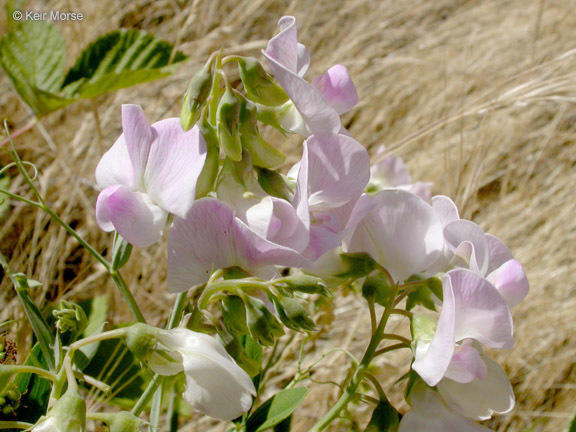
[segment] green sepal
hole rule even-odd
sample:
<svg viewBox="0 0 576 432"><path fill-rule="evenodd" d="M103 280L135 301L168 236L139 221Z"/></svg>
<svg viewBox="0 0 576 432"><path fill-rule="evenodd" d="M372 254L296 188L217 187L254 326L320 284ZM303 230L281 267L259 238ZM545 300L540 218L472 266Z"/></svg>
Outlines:
<svg viewBox="0 0 576 432"><path fill-rule="evenodd" d="M294 193L286 181L284 176L276 171L263 168L256 167L256 171L258 176L258 182L264 191L269 195L286 200L290 202L293 200Z"/></svg>
<svg viewBox="0 0 576 432"><path fill-rule="evenodd" d="M399 412L392 406L388 400L381 400L373 411L370 421L366 427L365 432L397 432L399 428Z"/></svg>
<svg viewBox="0 0 576 432"><path fill-rule="evenodd" d="M220 146L228 158L234 161L239 162L242 158L242 147L240 139L239 126L240 102L238 98L233 92L228 84L224 93L219 102L217 113L217 133Z"/></svg>
<svg viewBox="0 0 576 432"><path fill-rule="evenodd" d="M297 273L277 280L277 283L284 283L293 290L296 291L308 294L320 294L327 297L331 297L332 295L324 281L320 278L302 273Z"/></svg>
<svg viewBox="0 0 576 432"><path fill-rule="evenodd" d="M316 330L316 325L303 305L295 299L287 296L274 296L272 298L280 319L284 325L292 330L310 332Z"/></svg>
<svg viewBox="0 0 576 432"><path fill-rule="evenodd" d="M357 279L368 275L377 268L377 264L369 254L362 252L356 253L343 253L340 255L343 262L347 269L348 270L334 276L347 279Z"/></svg>
<svg viewBox="0 0 576 432"><path fill-rule="evenodd" d="M247 324L246 309L243 301L239 296L229 295L222 299L222 315L223 321L227 329L233 334L240 335L248 334L249 330Z"/></svg>
<svg viewBox="0 0 576 432"><path fill-rule="evenodd" d="M432 311L436 311L436 305L432 296L433 294L441 300L442 300L442 282L439 278L433 277L422 280L418 280L417 277L413 277L408 280L408 282L417 282L417 289L410 293L407 297L406 310L412 310L417 305L419 304Z"/></svg>
<svg viewBox="0 0 576 432"><path fill-rule="evenodd" d="M383 306L387 305L391 295L393 294L393 290L389 282L388 278L380 274L375 276L368 276L364 282L362 288L362 294L367 300Z"/></svg>
<svg viewBox="0 0 576 432"><path fill-rule="evenodd" d="M239 69L239 73L248 97L252 101L265 105L272 106L276 106L281 105L286 102L289 98L282 88L278 86L270 76L266 72L258 59L250 57L242 57L237 60Z"/></svg>
<svg viewBox="0 0 576 432"><path fill-rule="evenodd" d="M207 152L205 162L196 184L196 200L206 196L213 191L219 168L219 148L218 139L216 131L204 117L206 114L206 109L203 114L203 118L200 124L200 132L206 142Z"/></svg>
<svg viewBox="0 0 576 432"><path fill-rule="evenodd" d="M188 131L197 123L200 118L202 110L206 103L211 91L213 80L212 65L212 61L209 61L205 66L192 77L183 101L181 112L181 125L184 131Z"/></svg>
<svg viewBox="0 0 576 432"><path fill-rule="evenodd" d="M279 321L267 308L263 301L250 296L245 296L245 301L247 316L247 325L251 336L264 346L272 346L276 337L280 337L285 333Z"/></svg>

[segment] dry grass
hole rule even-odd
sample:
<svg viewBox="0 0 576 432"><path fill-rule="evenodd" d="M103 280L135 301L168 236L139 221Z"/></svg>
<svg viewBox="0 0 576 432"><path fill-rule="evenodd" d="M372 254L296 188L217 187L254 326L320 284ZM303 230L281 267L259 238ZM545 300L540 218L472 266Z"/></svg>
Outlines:
<svg viewBox="0 0 576 432"><path fill-rule="evenodd" d="M576 2L567 0L433 0L306 0L142 1L51 1L28 1L27 9L83 11L84 22L58 24L67 39L71 59L98 34L124 26L142 28L176 44L193 59L170 78L102 97L97 100L102 136L98 134L91 103L79 102L42 120L46 134L36 128L15 141L21 155L39 165L41 189L53 209L101 251L112 241L97 228L93 211L96 195L93 173L100 156L120 133L120 103L142 104L151 121L178 114L181 97L189 78L212 51L223 46L237 53L256 55L276 29L276 20L286 13L298 17L300 38L312 52L311 77L338 62L348 67L359 90L361 104L343 120L354 136L371 150L382 144L404 158L415 179L435 182L435 192L455 197L465 217L473 217L482 227L505 241L526 269L532 287L528 299L514 310L517 344L514 350L494 354L510 373L518 400L516 411L488 423L496 431L561 431L576 405L576 318L575 278L576 270L576 201L573 196L576 177L576 54L575 47ZM16 204L0 227L0 246L13 268L47 284L33 294L41 304L63 297L83 298L104 290L117 297L111 283L95 262L43 214ZM165 288L164 248L139 250L124 274L151 321L160 321L173 303ZM318 356L333 344L341 344L359 354L370 328L362 303L350 296L337 299L332 333L323 335L315 346ZM338 388L327 385L312 393L300 412L296 430L306 430L337 396ZM6 77L0 76L0 118L9 117L17 129L31 118ZM6 279L1 284L2 319L24 317ZM344 375L347 360L339 354L322 365L314 377L321 381ZM406 370L406 358L401 356L382 362L379 377L389 383ZM109 319L116 321L130 317L118 297ZM299 156L298 139L291 139L288 150L293 161ZM208 424L190 423L185 431L207 430ZM361 406L351 415L365 421L366 409ZM14 191L26 193L19 178L12 185ZM341 424L332 430L353 430L353 425ZM398 404L401 400L400 389L391 398Z"/></svg>

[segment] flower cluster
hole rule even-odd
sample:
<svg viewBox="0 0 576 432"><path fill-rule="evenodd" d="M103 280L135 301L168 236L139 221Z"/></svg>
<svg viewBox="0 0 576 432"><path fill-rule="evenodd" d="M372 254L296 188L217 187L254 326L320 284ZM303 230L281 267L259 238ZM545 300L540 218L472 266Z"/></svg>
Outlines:
<svg viewBox="0 0 576 432"><path fill-rule="evenodd" d="M253 295L230 283L221 286L230 294L222 301L224 326L217 326L220 336L248 335L266 346L284 332L278 321L292 329L309 331L314 328L291 284L294 279L281 277L279 267L291 267L295 276L303 273L324 277L354 273L342 256L370 255L374 269L385 275L394 292L418 303L418 296L427 295L429 309L441 309L437 320L407 311L412 323L413 377L408 398L413 409L400 422L400 431L486 430L473 422L513 409L514 395L503 368L484 354L482 347L509 349L514 344L511 311L527 294L528 282L521 266L505 245L473 223L460 218L455 204L447 196L431 196L429 183L413 183L401 159L391 155L371 168L368 151L344 129L339 116L357 105L358 95L346 68L338 64L309 82L304 77L310 62L310 52L298 42L295 17L284 17L279 21L280 33L271 39L263 52L276 84L257 61L240 57L214 58L192 80L184 103L182 118L163 120L150 126L140 106L126 105L122 108L123 134L101 160L95 175L101 191L96 207L98 223L106 231L116 230L127 242L147 248L161 239L169 214L173 214L168 235L168 290L178 294L207 283L202 299L216 276L234 268L249 289L264 291ZM160 374L187 373L188 386L184 397L203 413L228 420L248 410L255 390L248 376L212 337L182 329L154 334L168 363L149 360L150 367ZM283 162L283 155L263 140L257 129L257 120L283 131L304 136L301 159L284 176L273 170ZM235 90L225 78L224 63L237 61L246 96ZM436 279L442 289L429 289L427 283ZM361 282L370 271L354 279ZM311 292L301 284L296 290ZM314 282L315 290L324 283ZM225 90L218 84L224 78Z"/></svg>

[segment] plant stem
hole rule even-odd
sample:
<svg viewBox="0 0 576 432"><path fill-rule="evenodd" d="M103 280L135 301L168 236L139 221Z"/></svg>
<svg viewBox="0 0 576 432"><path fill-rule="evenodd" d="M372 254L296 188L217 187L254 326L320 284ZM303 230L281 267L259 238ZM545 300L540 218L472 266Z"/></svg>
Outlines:
<svg viewBox="0 0 576 432"><path fill-rule="evenodd" d="M388 320L392 312L394 301L399 289L398 285L394 285L393 291L387 303L377 328L370 340L369 344L361 361L354 372L353 376L346 389L334 406L311 428L309 432L319 432L324 430L340 413L348 404L355 394L358 387L363 380L365 371L371 362L384 335L384 331Z"/></svg>
<svg viewBox="0 0 576 432"><path fill-rule="evenodd" d="M31 429L34 425L29 423L17 421L0 421L0 429Z"/></svg>
<svg viewBox="0 0 576 432"><path fill-rule="evenodd" d="M127 303L137 321L143 323L147 323L139 308L132 294L124 280L119 272L120 271L109 271L112 278L116 284Z"/></svg>
<svg viewBox="0 0 576 432"><path fill-rule="evenodd" d="M49 380L53 382L57 381L57 376L53 373L47 370L40 368L32 366L26 365L0 365L0 373L7 373L11 374L22 373L26 373L35 374L41 377Z"/></svg>
<svg viewBox="0 0 576 432"><path fill-rule="evenodd" d="M131 412L134 416L139 416L155 393L159 385L160 376L157 374L155 374L148 386L140 398L134 406Z"/></svg>

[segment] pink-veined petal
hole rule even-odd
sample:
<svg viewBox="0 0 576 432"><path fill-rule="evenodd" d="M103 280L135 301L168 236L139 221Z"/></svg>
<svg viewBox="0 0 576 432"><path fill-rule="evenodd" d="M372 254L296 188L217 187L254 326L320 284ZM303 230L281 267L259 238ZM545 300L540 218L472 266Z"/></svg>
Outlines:
<svg viewBox="0 0 576 432"><path fill-rule="evenodd" d="M298 74L298 53L297 30L295 17L291 16L285 16L279 19L278 25L281 32L269 40L266 50L267 55L282 65L288 70L294 73Z"/></svg>
<svg viewBox="0 0 576 432"><path fill-rule="evenodd" d="M328 101L340 116L356 106L358 102L358 94L346 67L342 65L338 64L333 66L324 74L317 76L312 82L313 86L317 88L327 101Z"/></svg>
<svg viewBox="0 0 576 432"><path fill-rule="evenodd" d="M263 51L263 55L267 58L269 66L273 74L292 101L294 105L304 120L309 135L316 134L337 134L341 128L340 118L337 112L314 86L290 70Z"/></svg>
<svg viewBox="0 0 576 432"><path fill-rule="evenodd" d="M485 379L476 379L471 382L464 384L446 379L441 381L438 385L438 391L446 403L455 411L467 417L479 420L485 420L491 418L492 414L497 413L502 414L510 412L513 408L515 404L515 399L512 387L506 373L500 365L493 360L487 357L482 357L487 367L487 373Z"/></svg>
<svg viewBox="0 0 576 432"><path fill-rule="evenodd" d="M387 269L396 281L403 282L411 275L425 271L433 265L439 257L444 244L444 240L440 220L429 204L410 192L399 190L385 190L380 192L372 198L374 207L356 227L349 244L349 252L367 252L379 263Z"/></svg>
<svg viewBox="0 0 576 432"><path fill-rule="evenodd" d="M115 229L110 217L110 212L108 206L108 200L111 195L119 189L120 185L108 187L99 193L96 205L96 216L97 222L100 228L106 232L110 232Z"/></svg>
<svg viewBox="0 0 576 432"><path fill-rule="evenodd" d="M457 255L459 250L458 247L464 242L469 242L472 246L470 257L462 256L465 259L469 259L470 269L484 277L488 268L489 260L489 248L485 233L476 223L467 220L461 219L447 224L444 229L444 235L446 239L454 248Z"/></svg>
<svg viewBox="0 0 576 432"><path fill-rule="evenodd" d="M462 344L456 347L449 366L445 374L445 378L461 383L468 383L474 380L475 378L484 379L486 376L487 371L485 363L477 349L473 347L470 340L465 340Z"/></svg>
<svg viewBox="0 0 576 432"><path fill-rule="evenodd" d="M491 430L475 423L469 419L454 412L449 409L442 400L438 393L428 388L422 383L418 383L414 387L410 394L410 401L412 409L405 414L400 423L399 432L488 432Z"/></svg>
<svg viewBox="0 0 576 432"><path fill-rule="evenodd" d="M446 273L443 279L444 297L452 290L455 304L455 340L474 339L487 346L494 348L511 348L514 343L513 334L512 317L508 306L496 288L488 281L472 271L465 269L455 269Z"/></svg>
<svg viewBox="0 0 576 432"><path fill-rule="evenodd" d="M443 226L445 226L449 223L460 219L459 215L458 210L455 204L448 196L438 195L431 198L431 204L433 208L439 216Z"/></svg>
<svg viewBox="0 0 576 432"><path fill-rule="evenodd" d="M138 192L134 192L125 186L118 186L114 192L107 197L108 214L111 222L118 233L127 241L135 246L145 248L155 243L161 238L167 217L167 213L159 207L152 203L146 194Z"/></svg>
<svg viewBox="0 0 576 432"><path fill-rule="evenodd" d="M186 132L182 130L179 118L169 118L156 123L152 127L156 132L156 138L150 150L144 178L146 191L159 206L180 217L184 217L195 199L196 182L202 170L206 156L206 144L197 126Z"/></svg>
<svg viewBox="0 0 576 432"><path fill-rule="evenodd" d="M513 259L510 259L494 271L488 275L487 279L497 288L499 292L506 301L510 307L518 305L527 295L529 291L529 284L526 275L522 266L519 262Z"/></svg>
<svg viewBox="0 0 576 432"><path fill-rule="evenodd" d="M103 189L117 185L134 186L134 172L124 137L122 134L107 152L103 155L96 168L95 176L98 187Z"/></svg>
<svg viewBox="0 0 576 432"><path fill-rule="evenodd" d="M342 135L313 135L304 142L304 151L307 155L309 204L311 210L321 211L331 208L336 208L358 198L362 193L369 179L369 170L370 166L369 155L365 148L352 138Z"/></svg>
<svg viewBox="0 0 576 432"><path fill-rule="evenodd" d="M273 243L260 236L240 220L234 217L232 209L224 203L212 198L204 198L195 202L185 218L177 218L174 222L168 237L168 288L170 292L182 292L198 284L206 282L214 270L234 266L238 266L248 271L256 271L269 265L280 265L300 267L306 260L295 250Z"/></svg>
<svg viewBox="0 0 576 432"><path fill-rule="evenodd" d="M428 385L435 386L444 377L451 362L455 348L455 330L456 314L454 298L454 294L452 290L444 289L442 310L439 317L435 334L430 343L417 341L415 356L415 360L412 367ZM420 344L424 348L419 348Z"/></svg>
<svg viewBox="0 0 576 432"><path fill-rule="evenodd" d="M122 121L123 133L131 163L134 171L134 177L136 184L140 184L141 180L143 179L152 143L154 141L156 133L151 127L141 107L137 105L127 104L122 105Z"/></svg>
<svg viewBox="0 0 576 432"><path fill-rule="evenodd" d="M486 271L487 274L491 273L498 268L503 264L513 258L512 254L507 246L500 240L494 236L490 234L486 234L486 239L488 244L489 252L489 263L488 267Z"/></svg>

